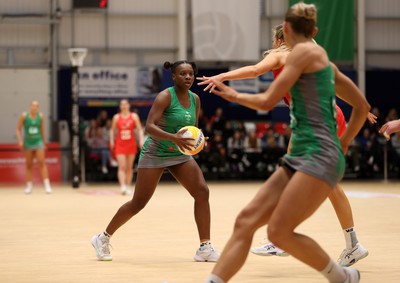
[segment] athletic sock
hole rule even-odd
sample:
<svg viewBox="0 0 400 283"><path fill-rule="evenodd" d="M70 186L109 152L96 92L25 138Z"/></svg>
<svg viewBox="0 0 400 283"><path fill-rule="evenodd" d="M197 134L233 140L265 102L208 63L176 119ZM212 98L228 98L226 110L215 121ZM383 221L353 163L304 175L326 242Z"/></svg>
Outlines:
<svg viewBox="0 0 400 283"><path fill-rule="evenodd" d="M327 278L330 283L342 283L346 281L347 276L343 268L336 264L331 258L328 264L321 272L322 275Z"/></svg>
<svg viewBox="0 0 400 283"><path fill-rule="evenodd" d="M111 237L111 235L105 231L102 233L101 232L101 236L103 236L109 238Z"/></svg>
<svg viewBox="0 0 400 283"><path fill-rule="evenodd" d="M357 245L358 241L354 227L351 227L343 230L346 243L346 248L347 250L351 250L353 248Z"/></svg>
<svg viewBox="0 0 400 283"><path fill-rule="evenodd" d="M216 275L212 274L210 275L209 275L207 279L204 283L225 283L225 281L224 281L219 277Z"/></svg>
<svg viewBox="0 0 400 283"><path fill-rule="evenodd" d="M122 185L121 186L121 191L126 191L127 190L127 186L128 185L124 184Z"/></svg>
<svg viewBox="0 0 400 283"><path fill-rule="evenodd" d="M50 182L48 178L47 178L43 180L44 185L46 188L50 188L51 186L50 187Z"/></svg>
<svg viewBox="0 0 400 283"><path fill-rule="evenodd" d="M27 188L30 188L30 190L33 186L33 184L30 180L28 183L27 181Z"/></svg>

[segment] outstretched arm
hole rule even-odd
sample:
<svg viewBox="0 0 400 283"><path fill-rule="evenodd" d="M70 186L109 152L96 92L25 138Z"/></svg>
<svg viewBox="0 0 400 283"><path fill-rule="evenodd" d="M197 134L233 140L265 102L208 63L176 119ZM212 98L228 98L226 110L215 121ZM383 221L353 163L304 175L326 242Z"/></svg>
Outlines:
<svg viewBox="0 0 400 283"><path fill-rule="evenodd" d="M216 82L222 82L232 80L237 80L244 79L255 78L275 68L279 67L280 61L280 56L282 56L282 53L270 53L261 61L255 65L247 66L211 77L207 77L205 76L196 78L201 81L197 85L208 85L204 90L205 91L209 90L211 93L216 87Z"/></svg>

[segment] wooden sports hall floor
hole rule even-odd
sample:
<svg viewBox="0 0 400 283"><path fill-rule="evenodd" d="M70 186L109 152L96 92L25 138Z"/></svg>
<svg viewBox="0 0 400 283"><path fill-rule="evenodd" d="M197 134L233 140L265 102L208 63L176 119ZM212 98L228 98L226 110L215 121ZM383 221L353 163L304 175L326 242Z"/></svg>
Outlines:
<svg viewBox="0 0 400 283"><path fill-rule="evenodd" d="M146 209L116 233L112 239L113 262L98 262L90 242L91 236L103 230L120 205L128 200L128 196L120 196L116 185L93 185L74 190L67 185L55 186L53 195L45 195L42 187L36 186L32 195L24 195L23 188L1 186L0 191L0 282L84 282L177 283L202 282L213 267L213 263L195 263L192 259L198 245L197 233L193 218L191 197L178 185L173 183L161 183ZM350 198L353 208L359 240L371 252L368 257L356 264L362 275L362 283L400 283L400 183L364 182L351 182L342 184ZM212 212L212 243L221 251L231 233L235 217L242 207L252 198L259 186L260 182L244 183L221 183L210 183ZM291 257L261 257L250 254L244 267L230 282L250 283L263 282L275 282L306 283L327 282L319 274ZM326 202L312 217L297 230L315 238L335 260L344 247L343 235L330 203ZM256 233L253 244L257 244L264 236L264 227Z"/></svg>

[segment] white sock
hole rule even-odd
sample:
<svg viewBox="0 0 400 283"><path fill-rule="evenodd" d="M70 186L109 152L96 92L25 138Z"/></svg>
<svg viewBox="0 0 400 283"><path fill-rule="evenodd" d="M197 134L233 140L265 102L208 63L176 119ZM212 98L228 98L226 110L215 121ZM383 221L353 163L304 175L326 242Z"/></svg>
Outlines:
<svg viewBox="0 0 400 283"><path fill-rule="evenodd" d="M356 237L356 232L354 229L354 227L351 227L343 230L346 244L346 249L350 250L356 246L358 242L357 235Z"/></svg>
<svg viewBox="0 0 400 283"><path fill-rule="evenodd" d="M30 181L28 182L27 183L27 188L32 189L33 185L34 184Z"/></svg>
<svg viewBox="0 0 400 283"><path fill-rule="evenodd" d="M347 276L343 268L336 263L331 259L330 260L328 264L321 272L322 275L327 278L330 283L342 283L346 280Z"/></svg>
<svg viewBox="0 0 400 283"><path fill-rule="evenodd" d="M47 178L43 180L44 186L47 188L51 188L49 179Z"/></svg>
<svg viewBox="0 0 400 283"><path fill-rule="evenodd" d="M101 234L102 237L111 238L111 235L109 234L105 231L104 230Z"/></svg>
<svg viewBox="0 0 400 283"><path fill-rule="evenodd" d="M126 191L127 190L127 186L128 185L124 184L122 185L121 186L121 191Z"/></svg>
<svg viewBox="0 0 400 283"><path fill-rule="evenodd" d="M219 277L216 275L212 274L210 275L209 275L207 279L204 283L225 283L225 281L224 281Z"/></svg>

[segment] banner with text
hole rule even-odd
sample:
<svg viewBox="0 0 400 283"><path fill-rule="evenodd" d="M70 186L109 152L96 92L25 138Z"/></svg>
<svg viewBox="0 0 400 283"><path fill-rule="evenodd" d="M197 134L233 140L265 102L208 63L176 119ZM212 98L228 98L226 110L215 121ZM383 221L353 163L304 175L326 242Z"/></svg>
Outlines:
<svg viewBox="0 0 400 283"><path fill-rule="evenodd" d="M79 69L79 93L80 98L118 99L123 98L149 98L153 99L161 90L161 69L157 67L83 67Z"/></svg>

